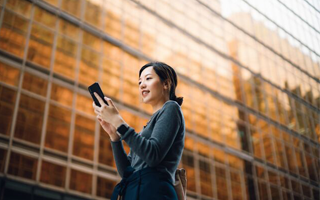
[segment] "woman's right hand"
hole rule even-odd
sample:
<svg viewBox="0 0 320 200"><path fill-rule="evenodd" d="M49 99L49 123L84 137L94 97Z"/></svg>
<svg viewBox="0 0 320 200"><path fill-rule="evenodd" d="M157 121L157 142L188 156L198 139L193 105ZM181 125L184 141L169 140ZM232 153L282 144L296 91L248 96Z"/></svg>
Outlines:
<svg viewBox="0 0 320 200"><path fill-rule="evenodd" d="M107 132L111 140L111 141L115 142L120 140L120 136L116 133L116 128L114 127L109 123L108 123L102 119L98 117L97 118L100 124L104 130L106 132Z"/></svg>

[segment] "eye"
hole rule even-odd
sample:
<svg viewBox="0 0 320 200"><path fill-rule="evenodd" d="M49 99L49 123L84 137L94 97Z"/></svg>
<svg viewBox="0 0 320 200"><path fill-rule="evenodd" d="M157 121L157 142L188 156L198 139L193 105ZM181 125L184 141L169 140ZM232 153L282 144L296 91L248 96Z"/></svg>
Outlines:
<svg viewBox="0 0 320 200"><path fill-rule="evenodd" d="M151 77L147 77L146 80L148 80L153 79Z"/></svg>
<svg viewBox="0 0 320 200"><path fill-rule="evenodd" d="M139 86L141 83L141 81L139 81L138 84Z"/></svg>

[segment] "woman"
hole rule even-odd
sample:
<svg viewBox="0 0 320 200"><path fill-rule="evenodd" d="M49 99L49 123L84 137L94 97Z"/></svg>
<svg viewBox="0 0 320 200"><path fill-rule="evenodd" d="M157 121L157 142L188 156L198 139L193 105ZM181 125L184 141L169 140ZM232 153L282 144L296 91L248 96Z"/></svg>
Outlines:
<svg viewBox="0 0 320 200"><path fill-rule="evenodd" d="M174 180L174 175L182 155L184 146L185 124L183 115L180 107L183 101L182 97L176 98L175 91L177 84L177 76L173 68L164 63L158 62L153 62L145 65L139 70L139 91L143 102L152 106L153 110L153 114L150 120L139 135L123 120L111 99L104 97L110 106L104 104L101 98L95 94L102 106L98 107L93 103L94 110L100 123L103 128L109 135L117 168L122 180L114 189L111 199L116 199L163 200L167 199L176 200L177 196L173 186ZM120 140L124 140L130 148L129 154L127 155Z"/></svg>

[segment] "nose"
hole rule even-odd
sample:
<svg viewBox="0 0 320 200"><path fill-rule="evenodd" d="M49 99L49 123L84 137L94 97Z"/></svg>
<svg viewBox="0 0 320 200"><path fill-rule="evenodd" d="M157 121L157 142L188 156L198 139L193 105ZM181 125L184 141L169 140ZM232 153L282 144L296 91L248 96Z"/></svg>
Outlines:
<svg viewBox="0 0 320 200"><path fill-rule="evenodd" d="M140 85L140 89L144 89L146 86L145 82L143 81L141 81Z"/></svg>

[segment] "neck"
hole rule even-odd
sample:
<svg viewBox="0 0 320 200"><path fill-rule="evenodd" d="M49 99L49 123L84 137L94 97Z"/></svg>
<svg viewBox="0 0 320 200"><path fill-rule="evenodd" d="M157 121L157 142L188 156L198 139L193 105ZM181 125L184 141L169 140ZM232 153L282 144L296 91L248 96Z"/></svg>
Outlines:
<svg viewBox="0 0 320 200"><path fill-rule="evenodd" d="M162 98L164 99L159 99L157 103L156 101L156 103L152 105L153 109L153 113L157 112L160 108L161 109L164 103L170 99L168 98Z"/></svg>

